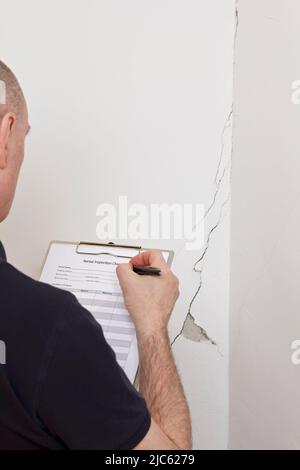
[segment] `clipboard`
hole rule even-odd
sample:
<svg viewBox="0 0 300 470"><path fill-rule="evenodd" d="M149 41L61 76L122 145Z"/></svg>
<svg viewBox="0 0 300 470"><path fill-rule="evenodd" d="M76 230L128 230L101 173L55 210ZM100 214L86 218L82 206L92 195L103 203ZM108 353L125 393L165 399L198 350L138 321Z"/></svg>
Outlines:
<svg viewBox="0 0 300 470"><path fill-rule="evenodd" d="M85 309L89 311L101 326L106 340L114 350L117 360L132 383L137 384L138 367L139 363L137 342L134 325L129 313L126 308L115 270L117 265L128 262L131 258L142 252L152 250L140 246L114 243L79 242L54 241L50 242L42 268L40 280L54 286L71 292ZM159 250L153 249L161 252L167 264L171 266L175 253L171 250Z"/></svg>
<svg viewBox="0 0 300 470"><path fill-rule="evenodd" d="M135 249L139 251L139 252L156 250L155 251L168 254L166 262L171 267L174 257L174 251L172 250L152 248L145 248L140 246L124 244L117 244L113 242L102 243L81 241L77 242L64 241L52 240L49 244L46 254L43 261L40 275L44 268L47 257L48 257L52 244L60 243L58 244L76 245L76 254L96 254L98 253L85 252L81 250L83 246L88 246L92 248L100 248L98 255L102 254L101 252L101 248L109 247Z"/></svg>

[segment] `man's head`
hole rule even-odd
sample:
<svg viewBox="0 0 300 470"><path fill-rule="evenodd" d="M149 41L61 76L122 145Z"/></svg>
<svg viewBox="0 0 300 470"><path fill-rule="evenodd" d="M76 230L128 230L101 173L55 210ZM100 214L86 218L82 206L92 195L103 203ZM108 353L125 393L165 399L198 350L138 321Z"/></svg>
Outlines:
<svg viewBox="0 0 300 470"><path fill-rule="evenodd" d="M25 138L29 130L27 106L22 90L16 78L10 69L4 63L0 61L0 222L5 219L8 214L12 204L15 192L18 177L20 169L24 156L24 146Z"/></svg>

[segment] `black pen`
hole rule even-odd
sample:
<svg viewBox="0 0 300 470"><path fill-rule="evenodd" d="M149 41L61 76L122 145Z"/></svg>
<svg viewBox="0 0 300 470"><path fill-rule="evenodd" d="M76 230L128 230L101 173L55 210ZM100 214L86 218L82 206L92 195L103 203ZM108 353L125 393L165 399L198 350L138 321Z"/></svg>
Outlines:
<svg viewBox="0 0 300 470"><path fill-rule="evenodd" d="M137 265L133 265L133 271L138 274L143 275L151 275L158 276L161 274L161 270L158 268L151 266Z"/></svg>

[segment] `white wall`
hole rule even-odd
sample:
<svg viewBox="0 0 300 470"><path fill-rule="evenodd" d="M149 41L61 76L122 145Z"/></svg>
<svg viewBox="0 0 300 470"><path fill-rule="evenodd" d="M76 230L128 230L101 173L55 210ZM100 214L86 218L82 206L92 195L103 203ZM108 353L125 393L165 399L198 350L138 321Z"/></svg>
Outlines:
<svg viewBox="0 0 300 470"><path fill-rule="evenodd" d="M171 321L170 332L173 339L181 331L174 345L174 350L191 408L195 448L225 448L227 443L228 403L227 385L229 232L228 205L231 144L232 75L235 16L233 0L112 0L25 0L0 1L0 55L15 71L23 85L28 101L32 129L27 146L27 154L14 207L10 217L1 227L1 235L11 261L30 275L37 276L50 239L73 240L96 240L96 208L101 202L116 203L118 195L127 195L130 203L204 203L207 211L205 245L201 252L187 252L182 241L154 241L143 240L144 244L173 248L176 252L174 268L181 281L181 296ZM201 287L190 310L197 324L187 315L190 303L201 282ZM195 267L202 272L193 272L193 264L203 256L203 260Z"/></svg>
<svg viewBox="0 0 300 470"><path fill-rule="evenodd" d="M230 396L230 447L242 449L300 449L300 409L299 404L300 366L293 365L291 343L300 337L299 307L300 303L300 252L299 247L300 233L299 210L300 141L299 137L300 106L291 103L292 81L300 79L300 3L296 0L238 0L239 23L237 41L235 90L234 103L235 117L232 176L231 297L231 341Z"/></svg>

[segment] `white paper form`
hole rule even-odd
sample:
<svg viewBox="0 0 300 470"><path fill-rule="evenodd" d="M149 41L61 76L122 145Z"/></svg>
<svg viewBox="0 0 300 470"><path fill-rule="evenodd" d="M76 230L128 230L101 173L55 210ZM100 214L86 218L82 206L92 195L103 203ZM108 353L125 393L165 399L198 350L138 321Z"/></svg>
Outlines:
<svg viewBox="0 0 300 470"><path fill-rule="evenodd" d="M77 244L53 242L50 246L47 258L44 265L40 280L44 282L73 293L77 298L80 304L88 310L102 327L106 339L116 354L116 359L127 375L130 381L134 382L138 366L138 350L135 329L131 318L125 306L122 293L116 273L116 265L127 262L140 251L135 248L121 248L117 247L85 245L80 245L80 253L76 253ZM82 254L86 251L90 254Z"/></svg>

